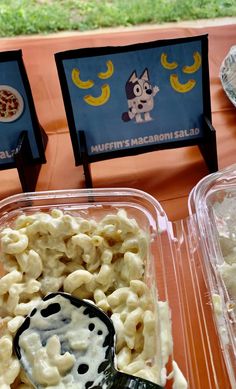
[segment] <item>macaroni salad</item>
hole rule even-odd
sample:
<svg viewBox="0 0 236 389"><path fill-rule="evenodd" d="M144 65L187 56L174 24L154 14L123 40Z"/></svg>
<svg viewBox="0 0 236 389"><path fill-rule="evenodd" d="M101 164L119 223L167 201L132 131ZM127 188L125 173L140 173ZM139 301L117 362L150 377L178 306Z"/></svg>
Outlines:
<svg viewBox="0 0 236 389"><path fill-rule="evenodd" d="M135 219L128 217L125 210L118 210L116 214L108 214L98 221L64 213L58 209L54 209L47 213L21 214L15 221L13 226L5 228L0 232L1 254L0 260L6 273L0 279L0 389L16 388L21 389L33 388L13 351L13 339L16 332L32 309L37 306L44 296L52 292L63 291L96 304L100 308L107 313L113 322L116 333L116 366L118 370L164 385L166 380L165 365L172 351L172 340L169 319L168 303L161 303L167 333L162 338L163 345L162 354L158 348L158 322L156 306L152 291L145 283L144 276L146 261L148 256L149 236L140 228ZM51 358L44 358L45 368L58 369ZM51 385L44 377L44 386L58 388L62 386ZM67 355L68 366L73 366L73 358ZM52 343L58 349L57 341L53 338ZM50 354L50 346L46 351ZM46 360L50 361L47 367Z"/></svg>

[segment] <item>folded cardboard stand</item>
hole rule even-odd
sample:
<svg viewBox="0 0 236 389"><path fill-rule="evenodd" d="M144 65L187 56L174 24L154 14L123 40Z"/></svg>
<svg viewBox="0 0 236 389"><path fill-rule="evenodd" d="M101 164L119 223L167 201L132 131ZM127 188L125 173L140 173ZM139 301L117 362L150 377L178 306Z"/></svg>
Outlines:
<svg viewBox="0 0 236 389"><path fill-rule="evenodd" d="M118 47L106 47L82 49L62 52L55 55L68 122L76 165L83 165L86 187L92 187L91 163L112 158L135 155L156 150L171 149L197 145L211 173L218 169L217 159L216 134L211 122L211 114L208 57L208 40L207 35L188 38L172 39ZM44 153L47 142L47 136L38 121L28 78L23 62L21 50L0 53L0 119L1 149L0 169L17 168L23 191L31 191L35 189L41 164L46 162ZM5 98L13 99L10 103L11 112L6 112Z"/></svg>
<svg viewBox="0 0 236 389"><path fill-rule="evenodd" d="M30 86L23 60L21 50L0 52L0 138L1 150L0 169L7 169L16 168L18 172L23 192L30 192L35 190L41 164L46 162L44 151L47 144L47 135L40 125L37 117Z"/></svg>
<svg viewBox="0 0 236 389"><path fill-rule="evenodd" d="M211 122L211 112L208 59L208 39L207 35L192 37L157 41L118 47L110 47L90 48L66 51L55 54L55 58L68 122L76 165L83 165L86 186L92 188L91 163L112 158L135 155L156 150L171 149L196 145L199 149L210 172L218 170L216 139L216 134Z"/></svg>

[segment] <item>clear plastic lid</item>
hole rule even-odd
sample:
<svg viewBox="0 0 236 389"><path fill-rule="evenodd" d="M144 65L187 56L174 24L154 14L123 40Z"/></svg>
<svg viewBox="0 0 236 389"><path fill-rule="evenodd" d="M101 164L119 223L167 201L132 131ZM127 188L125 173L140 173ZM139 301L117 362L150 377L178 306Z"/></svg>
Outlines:
<svg viewBox="0 0 236 389"><path fill-rule="evenodd" d="M72 216L100 220L103 216L125 209L129 218L135 218L139 226L150 235L151 239L149 243L149 257L145 273L145 281L153 290L156 296L156 301L167 302L170 309L173 344L169 361L166 366L169 373L174 369L175 380L168 379L165 388L186 389L185 378L190 389L215 389L230 388L228 377L223 357L220 351L220 345L209 300L208 289L205 280L205 272L202 267L202 256L198 240L195 236L196 227L191 218L173 223L170 222L160 204L153 197L146 193L138 190L125 188L106 188L108 189L74 190L28 193L16 195L0 201L0 233L4 228L14 226L15 220L21 215L30 215L40 212L49 213L51 209L56 209ZM159 328L159 348L165 349L170 346L169 338L165 336L167 328L166 322L162 321L162 335ZM172 366L171 361L176 361ZM159 309L164 308L160 304Z"/></svg>
<svg viewBox="0 0 236 389"><path fill-rule="evenodd" d="M113 288L109 283L109 274L114 271L114 284L119 284L118 288L130 289L130 317L136 318L137 312L147 306L148 294L144 300L144 295L135 294L134 289L140 284L129 285L129 277L140 280L142 267L139 263L146 244L148 245L144 261L144 281L152 295L156 321L156 355L150 357L146 367L137 370L137 374L147 378L152 374L152 364L156 370L150 378L157 379L157 383L166 385L166 376L175 368L174 375L181 376L178 369L185 370L187 361L182 357L181 349L185 349L185 337L178 311L176 303L171 302L170 295L178 289L174 279L168 283L167 263L173 264L171 245L171 228L164 211L158 202L148 194L137 190L129 189L109 189L80 190L28 193L18 195L7 198L0 202L0 232L3 237L2 244L2 261L7 260L7 270L13 269L15 263L18 268L33 249L41 258L43 263L52 262L53 256L58 257L58 264L54 264L58 270L53 271L54 276L61 278L70 276L68 265L75 270L76 263L71 261L67 253L75 250L73 237L80 241L80 251L86 249L85 245L91 237L106 240L104 249L99 246L97 254L101 260L101 265L97 266L95 262L89 265L91 248L87 254L83 254L83 264L78 262L78 269L84 266L94 279L96 289L87 289L80 292L87 298L96 299L95 295L104 294L110 298ZM128 345L131 349L131 360L123 371L129 374L137 375L131 362L140 348L139 366L148 351L144 349L148 336L153 337L152 332L146 334L137 329L135 333L123 335L124 339L120 342ZM9 256L10 251L9 247L16 244L15 232L17 228L30 241L25 252ZM171 336L167 326L171 327L170 309L172 314L173 325L178 326L178 343L174 348ZM111 264L102 262L105 255L103 249L107 255L113 251L113 258ZM40 294L45 286L45 278L42 272L37 278L37 282L41 282ZM91 222L91 229L96 229L96 234L81 232L88 227L85 221ZM167 385L172 386L177 380L170 378ZM68 228L67 234L62 240L59 236ZM146 329L144 322L140 319L139 327ZM128 330L128 318L124 320L123 325ZM141 300L136 309L135 296ZM66 266L62 273L58 274L60 266ZM105 280L102 272L110 270ZM147 317L149 308L145 308L143 316ZM44 257L44 244L47 251L48 259ZM117 357L117 364L120 359L121 349ZM9 302L5 293L8 312ZM120 312L116 306L112 312ZM33 242L38 239L37 248ZM140 344L135 346L138 340L140 336ZM79 228L73 227L78 222ZM175 362L172 367L172 361L175 357ZM108 287L103 284L107 280ZM122 311L122 318L126 313ZM149 348L154 346L150 343ZM100 236L98 231L102 231Z"/></svg>
<svg viewBox="0 0 236 389"><path fill-rule="evenodd" d="M189 211L195 223L196 232L199 236L199 242L203 254L205 275L206 282L210 291L210 299L214 314L215 322L221 343L222 350L228 371L232 387L236 387L236 279L236 165L233 165L216 173L214 173L202 179L192 191L189 200Z"/></svg>
<svg viewBox="0 0 236 389"><path fill-rule="evenodd" d="M230 50L224 59L221 65L220 72L220 79L224 90L226 94L234 106L236 107L236 46L231 46Z"/></svg>

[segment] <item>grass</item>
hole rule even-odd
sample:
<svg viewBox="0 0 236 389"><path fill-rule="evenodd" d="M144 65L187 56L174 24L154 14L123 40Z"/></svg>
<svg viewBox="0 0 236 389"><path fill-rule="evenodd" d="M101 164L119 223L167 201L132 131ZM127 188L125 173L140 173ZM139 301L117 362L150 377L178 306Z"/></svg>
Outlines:
<svg viewBox="0 0 236 389"><path fill-rule="evenodd" d="M69 30L75 30L82 31L104 27L129 26L145 23L159 23L188 20L204 19L231 16L236 16L236 0L0 0L0 36L3 37L29 34L48 33Z"/></svg>

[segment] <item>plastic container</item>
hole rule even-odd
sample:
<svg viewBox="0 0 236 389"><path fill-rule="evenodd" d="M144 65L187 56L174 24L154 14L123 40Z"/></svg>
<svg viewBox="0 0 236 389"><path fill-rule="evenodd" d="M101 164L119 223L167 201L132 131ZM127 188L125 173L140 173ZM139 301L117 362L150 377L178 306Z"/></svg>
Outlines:
<svg viewBox="0 0 236 389"><path fill-rule="evenodd" d="M222 85L223 88L227 96L235 107L236 107L236 46L232 46L230 50L224 59L221 65L220 72L220 78Z"/></svg>
<svg viewBox="0 0 236 389"><path fill-rule="evenodd" d="M152 238L149 245L149 257L145 276L147 284L155 290L155 284L157 288L157 300L168 302L171 314L173 345L173 351L171 357L177 364L187 381L189 389L217 389L230 388L228 376L216 329L210 301L199 242L195 235L196 230L195 217L171 224L159 203L151 196L139 190L119 188L107 188L109 189L74 190L28 193L16 195L0 201L0 230L13 224L14 220L23 213L28 214L33 214L39 211L48 212L53 208L61 209L67 214L98 219L119 209L125 209L129 217L134 217L141 228L148 232ZM173 384L170 379L165 388L183 389L183 386ZM172 369L167 366L168 371ZM164 341L162 347L166 345Z"/></svg>
<svg viewBox="0 0 236 389"><path fill-rule="evenodd" d="M189 211L195 221L196 233L199 233L199 240L204 261L203 260L206 282L208 287L217 330L221 343L222 354L223 354L228 371L232 388L236 388L236 233L236 164L204 178L196 185L189 198Z"/></svg>
<svg viewBox="0 0 236 389"><path fill-rule="evenodd" d="M58 209L63 210L63 214L81 217L86 220L91 220L95 219L98 222L106 215L116 214L121 209L126 211L129 219L135 218L140 228L149 234L151 239L148 249L148 256L145 268L144 280L148 287L152 292L154 305L159 313L159 307L156 301L168 301L168 287L166 283L166 270L164 264L172 256L171 252L170 235L166 216L159 204L150 196L144 193L134 190L120 189L122 190L107 189L90 191L84 190L64 191L41 193L24 194L11 197L0 202L0 219L1 231L5 227L12 227L14 230L14 220L22 214L30 216L40 211L48 213L53 209ZM167 338L167 323L165 320L165 344L162 345L162 324L160 321L160 317L157 313L156 318L156 347L159 357L155 365L165 366L165 363L161 361L162 357L162 350L171 346L173 342L169 342ZM62 242L58 239L58 246ZM165 246L165 253L162 251ZM160 370L160 377L163 375ZM184 342L184 334L182 336Z"/></svg>

